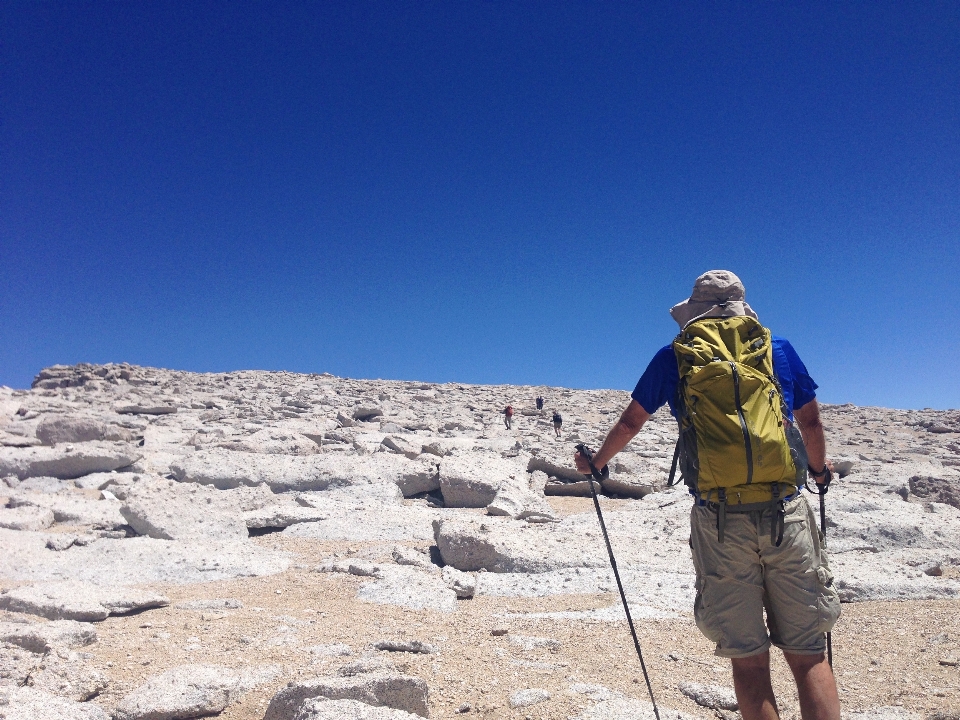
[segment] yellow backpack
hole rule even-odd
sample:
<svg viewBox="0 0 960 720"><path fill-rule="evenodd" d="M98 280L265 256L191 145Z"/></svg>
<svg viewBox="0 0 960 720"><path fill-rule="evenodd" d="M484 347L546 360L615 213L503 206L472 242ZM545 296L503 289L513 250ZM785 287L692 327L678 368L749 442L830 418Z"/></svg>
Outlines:
<svg viewBox="0 0 960 720"><path fill-rule="evenodd" d="M782 498L792 495L805 480L806 456L798 431L785 420L786 412L782 392L774 374L771 332L750 316L701 319L684 328L673 342L680 378L677 393L677 406L680 431L676 456L683 478L700 500L720 511L722 518L726 511L743 511L777 503ZM722 521L717 524L722 538Z"/></svg>

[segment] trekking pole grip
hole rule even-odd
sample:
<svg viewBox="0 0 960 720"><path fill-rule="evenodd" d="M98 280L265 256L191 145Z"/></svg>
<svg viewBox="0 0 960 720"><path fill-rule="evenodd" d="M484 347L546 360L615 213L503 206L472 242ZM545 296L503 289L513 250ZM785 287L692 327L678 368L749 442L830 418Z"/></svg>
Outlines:
<svg viewBox="0 0 960 720"><path fill-rule="evenodd" d="M593 453L585 444L581 443L576 446L578 453L586 459L590 468L593 479L599 482L609 478L609 469L607 465L604 465L602 469L598 470L593 461Z"/></svg>

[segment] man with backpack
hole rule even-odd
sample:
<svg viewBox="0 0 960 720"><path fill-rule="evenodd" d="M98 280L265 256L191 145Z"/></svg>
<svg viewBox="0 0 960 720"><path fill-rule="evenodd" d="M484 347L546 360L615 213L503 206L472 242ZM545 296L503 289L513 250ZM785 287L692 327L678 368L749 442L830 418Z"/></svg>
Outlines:
<svg viewBox="0 0 960 720"><path fill-rule="evenodd" d="M503 412L504 414L504 420L506 429L511 429L512 423L512 419L514 412L512 405L507 405Z"/></svg>
<svg viewBox="0 0 960 720"><path fill-rule="evenodd" d="M559 412L555 410L553 414L552 419L556 437L560 438L561 434L562 422L562 417Z"/></svg>
<svg viewBox="0 0 960 720"><path fill-rule="evenodd" d="M536 408L538 411L542 411L544 403L544 400L542 396L538 395L535 402L536 402Z"/></svg>
<svg viewBox="0 0 960 720"><path fill-rule="evenodd" d="M682 330L673 342L656 353L637 384L630 403L593 458L594 467L602 468L638 433L651 414L668 402L680 428L675 462L695 499L691 514L691 548L697 576L694 615L700 631L716 645L716 655L731 658L739 710L744 720L775 720L779 717L770 677L769 645L780 647L796 681L803 720L840 720L840 708L835 680L825 652L825 637L839 616L840 606L816 520L801 492L809 473L823 491L831 477L815 393L817 387L788 340L772 336L746 302L743 285L732 271L713 270L698 277L691 296L669 311ZM579 472L590 474L588 459L577 453L574 458Z"/></svg>

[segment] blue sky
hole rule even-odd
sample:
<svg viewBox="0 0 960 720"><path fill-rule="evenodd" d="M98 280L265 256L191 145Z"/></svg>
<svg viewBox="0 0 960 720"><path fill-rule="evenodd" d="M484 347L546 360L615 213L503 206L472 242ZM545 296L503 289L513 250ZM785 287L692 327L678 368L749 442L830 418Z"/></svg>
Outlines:
<svg viewBox="0 0 960 720"><path fill-rule="evenodd" d="M41 367L55 363L120 361L190 370L281 369L371 378L632 388L652 354L677 332L667 308L688 295L695 276L709 268L731 268L746 282L748 300L775 333L790 338L820 385L821 400L898 407L960 407L960 6L955 3L783 3L390 2L338 3L5 2L0 13L0 384L24 388Z"/></svg>

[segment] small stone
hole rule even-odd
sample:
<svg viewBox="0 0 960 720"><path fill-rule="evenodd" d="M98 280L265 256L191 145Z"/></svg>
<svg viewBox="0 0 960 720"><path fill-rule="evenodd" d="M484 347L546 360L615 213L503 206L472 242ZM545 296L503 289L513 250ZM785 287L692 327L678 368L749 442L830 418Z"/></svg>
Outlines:
<svg viewBox="0 0 960 720"><path fill-rule="evenodd" d="M457 708L457 713L467 713L471 711L472 707L470 703L465 703L461 705Z"/></svg>
<svg viewBox="0 0 960 720"><path fill-rule="evenodd" d="M939 664L942 666L949 666L954 667L960 664L960 660L953 656L947 656L939 659Z"/></svg>
<svg viewBox="0 0 960 720"><path fill-rule="evenodd" d="M372 645L378 650L394 652L404 652L424 654L433 654L437 652L436 647L418 640L379 640Z"/></svg>
<svg viewBox="0 0 960 720"><path fill-rule="evenodd" d="M509 628L502 626L496 626L491 629L491 635L496 636L506 636L509 632Z"/></svg>

